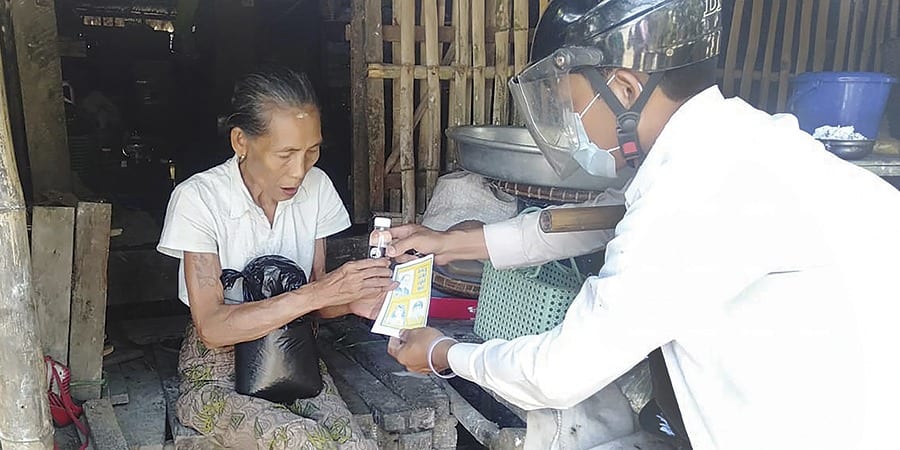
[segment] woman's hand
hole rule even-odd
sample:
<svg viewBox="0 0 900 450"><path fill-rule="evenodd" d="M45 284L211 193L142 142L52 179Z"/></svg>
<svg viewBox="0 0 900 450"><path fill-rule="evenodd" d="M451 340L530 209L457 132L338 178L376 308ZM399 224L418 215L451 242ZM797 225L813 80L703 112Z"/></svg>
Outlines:
<svg viewBox="0 0 900 450"><path fill-rule="evenodd" d="M388 353L411 372L426 374L431 373L427 358L428 347L437 339L444 336L441 332L433 328L425 328L401 331L400 338L391 338L388 345ZM456 342L449 340L445 340L437 344L432 353L432 363L436 371L441 372L449 368L449 363L447 357L450 348Z"/></svg>
<svg viewBox="0 0 900 450"><path fill-rule="evenodd" d="M386 293L396 288L397 284L391 280L392 272L389 268L390 261L385 258L380 259L368 259L349 262L309 285L316 301L318 308L322 308L345 305L349 305L354 313L358 311L371 310L377 301L379 307Z"/></svg>

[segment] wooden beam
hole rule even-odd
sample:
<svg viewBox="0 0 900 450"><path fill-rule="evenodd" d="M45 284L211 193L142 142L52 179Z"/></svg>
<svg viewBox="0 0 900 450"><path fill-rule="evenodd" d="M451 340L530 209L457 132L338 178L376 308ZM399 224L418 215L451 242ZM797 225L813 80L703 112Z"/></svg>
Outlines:
<svg viewBox="0 0 900 450"><path fill-rule="evenodd" d="M873 60L874 48L875 42L874 38L877 12L877 0L869 0L866 2L867 12L862 51L862 57L859 68L860 71L867 71L871 70L871 64Z"/></svg>
<svg viewBox="0 0 900 450"><path fill-rule="evenodd" d="M777 74L772 74L771 72L774 61L776 57L775 50L775 39L778 33L776 32L779 19L781 1L777 0L772 3L772 8L770 12L770 19L767 31L767 38L764 56L760 89L760 108L768 111L770 100L770 89L773 78L777 78Z"/></svg>
<svg viewBox="0 0 900 450"><path fill-rule="evenodd" d="M368 78L381 79L399 79L402 69L401 65L373 63L368 65L367 74ZM453 66L440 66L436 68L439 80L455 80L458 70ZM428 67L418 65L413 67L413 77L418 80L427 79L428 73ZM487 80L495 77L495 67L485 67L484 76ZM471 71L466 74L461 75L462 78L471 79Z"/></svg>
<svg viewBox="0 0 900 450"><path fill-rule="evenodd" d="M472 123L476 125L483 125L485 122L485 79L484 74L486 63L485 40L485 0L472 0L472 54L473 60L472 77L473 81L472 90L472 99L473 103L472 118Z"/></svg>
<svg viewBox="0 0 900 450"><path fill-rule="evenodd" d="M810 43L813 18L813 7L817 0L802 0L802 5L801 18L799 32L799 43L796 68L795 73L799 74L807 71L810 58L811 48Z"/></svg>
<svg viewBox="0 0 900 450"><path fill-rule="evenodd" d="M740 88L740 96L749 100L752 89L753 83L749 76L755 69L759 47L761 43L760 38L764 4L763 0L753 0L750 27L750 33L743 68L743 73L746 77L742 76Z"/></svg>
<svg viewBox="0 0 900 450"><path fill-rule="evenodd" d="M838 26L834 60L832 68L833 71L842 71L844 70L848 52L847 45L848 32L850 24L852 3L849 1L841 1L838 20Z"/></svg>
<svg viewBox="0 0 900 450"><path fill-rule="evenodd" d="M470 103L468 80L470 76L471 52L469 41L470 27L469 23L470 15L470 0L454 0L453 5L453 24L456 32L453 46L455 50L454 61L452 68L453 80L450 86L448 113L448 127L459 126L469 123ZM445 157L446 169L451 170L456 168L458 155L455 142L448 140Z"/></svg>
<svg viewBox="0 0 900 450"><path fill-rule="evenodd" d="M437 5L435 0L424 0L422 12L424 18L423 22L427 31L425 46L424 57L427 68L427 89L423 89L427 120L422 127L423 132L420 136L420 140L424 140L420 157L420 163L426 174L426 179L424 185L424 207L430 200L439 174L441 163L442 122L441 113L441 91L438 70L440 63L440 44L437 38L437 33L439 22Z"/></svg>
<svg viewBox="0 0 900 450"><path fill-rule="evenodd" d="M17 61L21 86L27 143L34 195L38 196L49 191L70 192L72 188L69 151L67 141L64 105L62 95L62 85L56 15L53 1L17 0L10 2L10 6L16 45Z"/></svg>
<svg viewBox="0 0 900 450"><path fill-rule="evenodd" d="M497 30L495 34L495 67L497 75L494 79L494 87L493 112L492 116L494 125L508 125L508 111L509 107L507 79L508 75L509 53L510 0L496 0L495 19Z"/></svg>
<svg viewBox="0 0 900 450"><path fill-rule="evenodd" d="M394 127L397 139L393 144L400 150L400 165L402 180L402 215L405 223L414 223L416 212L416 198L415 165L412 124L413 120L413 91L414 87L413 68L415 64L415 50L413 36L415 21L415 6L413 2L401 0L394 5L398 7L397 18L401 31L400 54L401 75L399 81L399 85L394 87L395 99L398 103L394 105Z"/></svg>
<svg viewBox="0 0 900 450"><path fill-rule="evenodd" d="M779 78L777 111L784 111L787 102L789 77L792 72L792 51L797 2L794 0L786 0L785 20L782 34L783 38Z"/></svg>
<svg viewBox="0 0 900 450"><path fill-rule="evenodd" d="M847 61L847 71L859 71L859 66L860 56L859 45L860 27L865 25L861 24L862 16L862 0L853 0L852 5L853 10L850 34L850 40Z"/></svg>
<svg viewBox="0 0 900 450"><path fill-rule="evenodd" d="M73 292L72 299L69 359L73 382L73 397L84 400L99 398L101 390L102 368L102 355L106 317L107 293L107 276L111 211L111 205L96 203L79 203L76 210L74 252Z"/></svg>
<svg viewBox="0 0 900 450"><path fill-rule="evenodd" d="M528 26L529 28L528 15L529 4L528 0L513 0L513 39L514 61L515 74L519 74L524 68L528 59ZM516 125L520 125L524 124L524 120L516 109L513 107L513 118L512 123Z"/></svg>
<svg viewBox="0 0 900 450"><path fill-rule="evenodd" d="M366 96L366 123L368 146L368 163L370 191L369 204L371 211L380 211L384 209L385 192L383 187L385 148L385 117L384 84L383 80L369 77L367 73ZM365 7L365 59L368 64L383 63L383 45L381 37L382 29L381 0L366 0Z"/></svg>
<svg viewBox="0 0 900 450"><path fill-rule="evenodd" d="M61 363L68 365L70 311L72 293L72 280L75 212L75 208L60 208L34 207L32 215L32 246L31 251L34 294L43 352Z"/></svg>
<svg viewBox="0 0 900 450"><path fill-rule="evenodd" d="M881 72L883 67L882 58L883 45L888 38L886 34L887 24L887 18L889 13L888 9L890 0L879 0L879 8L878 19L875 38L876 44L874 64L873 71L877 72Z"/></svg>
<svg viewBox="0 0 900 450"><path fill-rule="evenodd" d="M725 56L725 60L724 71L725 75L722 86L723 92L726 96L732 96L735 92L735 80L731 75L736 67L737 61L737 56L741 34L745 0L735 0L734 11L732 17L731 28L728 41L728 45Z"/></svg>
<svg viewBox="0 0 900 450"><path fill-rule="evenodd" d="M830 7L830 1L819 1L818 6L817 23L815 33L816 39L813 62L813 71L824 71L826 57L828 53L827 44L828 27Z"/></svg>
<svg viewBox="0 0 900 450"><path fill-rule="evenodd" d="M353 0L351 16L350 66L351 80L351 115L352 119L351 154L352 173L351 173L353 216L354 223L364 223L368 221L370 214L369 207L370 203L369 198L370 189L368 165L369 161L369 154L367 145L366 116L365 100L366 96L366 65L365 0Z"/></svg>

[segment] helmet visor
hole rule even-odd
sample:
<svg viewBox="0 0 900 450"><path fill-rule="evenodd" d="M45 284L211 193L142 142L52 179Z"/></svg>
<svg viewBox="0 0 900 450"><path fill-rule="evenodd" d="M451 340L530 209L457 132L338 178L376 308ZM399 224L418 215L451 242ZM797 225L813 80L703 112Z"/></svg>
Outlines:
<svg viewBox="0 0 900 450"><path fill-rule="evenodd" d="M579 166L571 154L589 144L583 133L579 136L578 129L579 111L574 111L570 78L572 68L588 65L580 64L591 55L578 56L580 49L569 48L557 52L527 67L517 76L510 79L509 85L516 107L524 118L526 125L537 145L551 166L561 178L566 178L576 171Z"/></svg>

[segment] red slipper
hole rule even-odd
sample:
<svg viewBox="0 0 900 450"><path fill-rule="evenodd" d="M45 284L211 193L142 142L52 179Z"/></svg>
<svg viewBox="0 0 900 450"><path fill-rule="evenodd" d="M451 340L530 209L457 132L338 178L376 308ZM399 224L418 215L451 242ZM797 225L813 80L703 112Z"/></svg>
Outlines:
<svg viewBox="0 0 900 450"><path fill-rule="evenodd" d="M45 356L45 362L47 366L48 388L48 396L51 413L55 424L60 427L66 426L73 423L84 436L85 440L79 450L86 449L89 441L90 429L79 418L83 413L83 409L72 400L70 393L71 372L66 366L53 360L50 356Z"/></svg>

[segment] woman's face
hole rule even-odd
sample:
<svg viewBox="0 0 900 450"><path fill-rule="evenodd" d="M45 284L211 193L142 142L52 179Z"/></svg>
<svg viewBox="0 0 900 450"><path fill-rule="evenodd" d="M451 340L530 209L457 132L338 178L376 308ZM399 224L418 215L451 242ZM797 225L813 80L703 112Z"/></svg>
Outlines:
<svg viewBox="0 0 900 450"><path fill-rule="evenodd" d="M246 155L241 165L245 180L252 184L266 196L275 201L288 200L296 194L306 174L319 159L322 140L320 114L314 106L302 108L273 108L270 113L267 133L259 136L250 136L238 128L232 130L232 145L238 157Z"/></svg>

